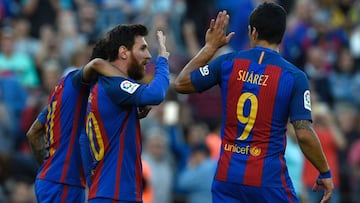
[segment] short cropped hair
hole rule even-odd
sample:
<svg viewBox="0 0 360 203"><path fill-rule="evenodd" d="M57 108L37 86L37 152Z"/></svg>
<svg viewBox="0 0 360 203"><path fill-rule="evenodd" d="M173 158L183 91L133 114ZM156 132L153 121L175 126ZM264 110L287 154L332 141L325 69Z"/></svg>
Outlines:
<svg viewBox="0 0 360 203"><path fill-rule="evenodd" d="M265 2L256 7L250 16L249 20L249 24L251 29L256 28L258 35L258 39L267 41L272 44L280 44L282 40L286 27L286 19L287 17L285 9L278 4L274 3Z"/></svg>

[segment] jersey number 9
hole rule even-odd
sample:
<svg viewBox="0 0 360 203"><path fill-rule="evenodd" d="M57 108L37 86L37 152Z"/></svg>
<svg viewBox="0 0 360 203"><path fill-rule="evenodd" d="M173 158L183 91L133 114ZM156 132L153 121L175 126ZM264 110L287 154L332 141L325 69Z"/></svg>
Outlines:
<svg viewBox="0 0 360 203"><path fill-rule="evenodd" d="M256 119L258 107L258 101L257 96L252 93L246 92L242 94L241 94L238 100L237 105L237 118L240 123L245 124L245 125L244 129L242 133L237 139L238 140L246 140L248 137L251 131L252 130ZM246 101L250 101L250 111L249 115L245 116L244 113L244 109L245 103Z"/></svg>

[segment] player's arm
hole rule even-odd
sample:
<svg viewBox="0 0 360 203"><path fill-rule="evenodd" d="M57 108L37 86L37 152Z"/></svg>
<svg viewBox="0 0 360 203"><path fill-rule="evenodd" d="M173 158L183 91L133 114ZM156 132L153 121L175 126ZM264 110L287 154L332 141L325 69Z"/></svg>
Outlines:
<svg viewBox="0 0 360 203"><path fill-rule="evenodd" d="M196 92L195 88L191 82L190 73L194 70L207 64L213 57L218 49L227 44L228 44L231 39L236 33L232 32L226 35L226 31L229 21L229 16L226 11L222 11L218 13L216 20L212 19L209 27L206 33L205 40L205 45L201 49L185 66L181 72L180 72L175 81L175 90L180 93L191 93Z"/></svg>
<svg viewBox="0 0 360 203"><path fill-rule="evenodd" d="M164 99L170 83L170 78L168 62L168 58L170 54L166 49L166 45L165 44L166 40L166 36L164 35L162 31L157 31L157 37L159 44L159 52L158 56L156 63L154 77L152 81L143 89L141 94L139 103L137 105L141 106L150 105L157 105L161 103Z"/></svg>
<svg viewBox="0 0 360 203"><path fill-rule="evenodd" d="M306 120L298 120L292 122L300 148L305 156L319 172L320 174L314 185L313 189L314 191L318 190L319 186L322 186L324 189L324 196L321 202L327 202L330 200L332 193L334 187L329 167L321 146L317 135L313 129L310 121Z"/></svg>
<svg viewBox="0 0 360 203"><path fill-rule="evenodd" d="M138 118L142 118L146 116L149 112L151 108L147 105L157 105L161 103L164 99L170 83L170 76L168 62L169 53L166 50L165 42L166 38L161 31L157 31L157 35L159 43L159 53L158 57L156 61L155 70L154 76L152 80L149 84L141 84L122 77L101 77L102 83L106 88L107 93L113 101L115 103L119 105L133 105L138 106Z"/></svg>
<svg viewBox="0 0 360 203"><path fill-rule="evenodd" d="M39 121L41 120L37 119L33 122L33 123L29 130L28 130L26 135L29 142L32 153L35 159L39 166L42 165L42 164L47 152L46 153L45 144L45 124Z"/></svg>
<svg viewBox="0 0 360 203"><path fill-rule="evenodd" d="M113 76L121 74L120 73L118 69L117 69L107 61L103 59L99 58L94 58L96 59L93 59L88 63L84 66L83 71L83 81L87 83L89 83L96 80L99 75L109 76Z"/></svg>

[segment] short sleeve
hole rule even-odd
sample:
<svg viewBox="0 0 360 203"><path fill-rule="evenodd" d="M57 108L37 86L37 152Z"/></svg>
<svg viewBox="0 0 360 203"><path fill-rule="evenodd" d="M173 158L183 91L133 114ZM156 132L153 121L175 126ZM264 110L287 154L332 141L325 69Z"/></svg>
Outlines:
<svg viewBox="0 0 360 203"><path fill-rule="evenodd" d="M83 75L83 68L80 68L82 69L75 70L69 73L68 76L69 77L71 78L72 83L75 88L80 89L80 88L85 86L90 87L90 84L84 82L82 77Z"/></svg>
<svg viewBox="0 0 360 203"><path fill-rule="evenodd" d="M202 92L214 86L215 85L220 83L221 79L221 66L226 59L226 55L222 55L213 60L212 62L204 66L192 71L190 74L192 84L197 92Z"/></svg>
<svg viewBox="0 0 360 203"><path fill-rule="evenodd" d="M303 72L298 72L294 74L294 84L291 101L290 102L290 121L292 122L296 120L308 120L312 121L311 114L311 94L309 88L309 84L308 80L306 76Z"/></svg>

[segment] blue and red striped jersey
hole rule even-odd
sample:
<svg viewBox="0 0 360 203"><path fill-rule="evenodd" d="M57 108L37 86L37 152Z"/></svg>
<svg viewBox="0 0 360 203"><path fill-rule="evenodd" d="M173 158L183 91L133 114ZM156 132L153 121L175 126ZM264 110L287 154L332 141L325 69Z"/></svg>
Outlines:
<svg viewBox="0 0 360 203"><path fill-rule="evenodd" d="M100 197L109 199L127 201L133 201L140 202L142 198L142 172L141 155L142 145L140 125L138 114L138 107L158 104L162 101L169 86L169 74L167 62L165 58L160 57L158 60L154 78L150 84L141 84L129 79L121 77L99 77L98 82L92 87L88 103L86 131L90 143L91 153L94 160L89 195L89 199Z"/></svg>
<svg viewBox="0 0 360 203"><path fill-rule="evenodd" d="M221 135L222 140L220 156L215 178L217 180L230 182L253 186L280 187L288 187L292 184L288 173L284 156L286 144L286 125L288 121L303 120L311 120L310 94L308 81L305 74L299 69L282 58L278 52L262 47L256 47L248 50L226 54L215 59L207 65L191 72L191 80L193 85L198 92L202 92L215 85L220 85L222 94L222 110L223 108Z"/></svg>
<svg viewBox="0 0 360 203"><path fill-rule="evenodd" d="M39 114L38 118L40 122L45 123L46 131L46 148L48 153L42 165L39 169L37 176L37 178L76 186L85 187L85 179L81 159L79 145L79 136L81 131L85 126L85 120L87 101L90 89L90 86L82 82L82 68L71 72L61 79L52 92L49 97L47 107Z"/></svg>

